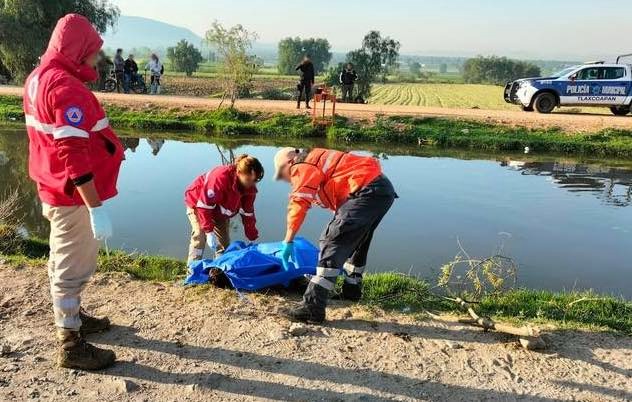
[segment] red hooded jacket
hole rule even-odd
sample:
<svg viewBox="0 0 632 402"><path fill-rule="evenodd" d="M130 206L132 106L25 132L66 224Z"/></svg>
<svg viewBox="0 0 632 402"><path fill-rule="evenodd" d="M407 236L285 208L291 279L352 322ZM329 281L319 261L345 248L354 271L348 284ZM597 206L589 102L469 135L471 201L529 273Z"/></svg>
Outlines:
<svg viewBox="0 0 632 402"><path fill-rule="evenodd" d="M240 186L235 165L227 165L218 167L196 178L186 190L185 195L185 204L190 208L195 209L202 230L208 233L212 232L215 226L215 221L228 219L240 212L246 236L251 241L258 239L258 232L256 228L256 220L254 210L254 203L257 191L255 187L248 189L244 189Z"/></svg>
<svg viewBox="0 0 632 402"><path fill-rule="evenodd" d="M97 78L96 70L83 63L87 57L100 49L103 42L98 33L86 18L77 14L68 14L59 20L53 32L47 49L41 60L41 64L31 73L26 82L23 96L26 125L29 138L29 176L36 182L40 199L51 206L67 206L84 205L76 187L93 179L101 200L112 198L117 194L116 185L120 164L124 157L124 149L110 126L104 111L93 93L84 84Z"/></svg>

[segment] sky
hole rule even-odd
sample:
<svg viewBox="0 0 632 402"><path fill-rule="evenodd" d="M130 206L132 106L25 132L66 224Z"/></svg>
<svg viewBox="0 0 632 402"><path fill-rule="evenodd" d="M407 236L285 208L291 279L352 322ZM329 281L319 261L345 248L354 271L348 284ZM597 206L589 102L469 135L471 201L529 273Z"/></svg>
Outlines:
<svg viewBox="0 0 632 402"><path fill-rule="evenodd" d="M613 58L618 54L632 52L632 45L627 45L632 37L632 1L606 0L348 0L155 0L148 1L127 0L112 0L120 9L123 15L143 16L188 28L201 36L215 19L225 25L240 24L259 34L259 42L272 44L287 36L314 37L326 37L332 45L332 50L345 52L358 47L364 34L373 28L400 41L402 54L465 56L492 54L526 58L544 58L562 60L585 60L593 58Z"/></svg>

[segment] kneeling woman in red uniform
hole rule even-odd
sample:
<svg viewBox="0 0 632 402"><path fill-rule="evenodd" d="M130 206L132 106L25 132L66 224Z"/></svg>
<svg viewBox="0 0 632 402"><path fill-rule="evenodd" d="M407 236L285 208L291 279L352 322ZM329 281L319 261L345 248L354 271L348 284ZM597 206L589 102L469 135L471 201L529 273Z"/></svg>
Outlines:
<svg viewBox="0 0 632 402"><path fill-rule="evenodd" d="M213 257L220 255L230 243L229 230L229 219L240 213L246 237L250 241L256 240L259 236L255 221L254 204L257 192L256 184L263 178L264 170L260 162L254 157L247 155L241 155L236 160L234 164L218 167L198 177L187 189L185 193L185 203L187 207L187 213L192 229L188 257L188 262L202 259L205 246L209 246Z"/></svg>

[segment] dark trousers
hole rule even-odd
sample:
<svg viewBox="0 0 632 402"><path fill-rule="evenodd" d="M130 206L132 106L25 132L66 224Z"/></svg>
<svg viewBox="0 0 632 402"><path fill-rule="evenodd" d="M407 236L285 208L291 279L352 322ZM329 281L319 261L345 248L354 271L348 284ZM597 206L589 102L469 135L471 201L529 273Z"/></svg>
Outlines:
<svg viewBox="0 0 632 402"><path fill-rule="evenodd" d="M362 267L366 265L368 253L374 232L392 205L397 195L389 179L382 175L360 190L350 196L348 200L339 208L323 232L319 241L320 249L319 262L316 275L312 279L304 298L307 303L316 303L324 305L325 301L320 297L314 297L315 286L319 286L328 290L333 290L337 276L341 273L343 266L347 263L355 267Z"/></svg>
<svg viewBox="0 0 632 402"><path fill-rule="evenodd" d="M304 92L305 95L305 102L308 107L309 103L311 94L312 86L311 82L304 83L302 82L298 84L297 88L298 92L297 105L300 106L301 100Z"/></svg>
<svg viewBox="0 0 632 402"><path fill-rule="evenodd" d="M343 102L353 102L353 92L354 84L343 84L342 87L342 98Z"/></svg>
<svg viewBox="0 0 632 402"><path fill-rule="evenodd" d="M117 86L117 92L121 92L122 89L125 92L127 92L125 88L125 75L123 71L116 71L115 76L116 76Z"/></svg>

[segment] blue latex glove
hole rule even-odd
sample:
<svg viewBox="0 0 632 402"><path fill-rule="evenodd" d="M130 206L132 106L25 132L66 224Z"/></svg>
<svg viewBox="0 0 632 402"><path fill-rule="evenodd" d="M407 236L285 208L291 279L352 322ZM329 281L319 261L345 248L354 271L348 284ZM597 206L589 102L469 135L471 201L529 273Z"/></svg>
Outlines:
<svg viewBox="0 0 632 402"><path fill-rule="evenodd" d="M94 237L97 240L106 240L111 237L113 233L112 224L110 219L103 205L93 208L89 208L89 212L90 216L91 226Z"/></svg>
<svg viewBox="0 0 632 402"><path fill-rule="evenodd" d="M290 270L290 264L289 259L293 257L294 253L294 243L292 242L283 242L282 244L283 246L281 252L281 257L284 269L287 271Z"/></svg>

